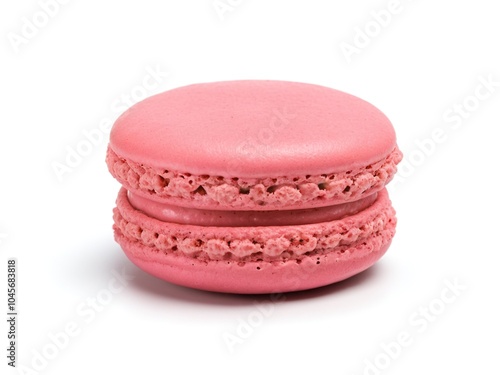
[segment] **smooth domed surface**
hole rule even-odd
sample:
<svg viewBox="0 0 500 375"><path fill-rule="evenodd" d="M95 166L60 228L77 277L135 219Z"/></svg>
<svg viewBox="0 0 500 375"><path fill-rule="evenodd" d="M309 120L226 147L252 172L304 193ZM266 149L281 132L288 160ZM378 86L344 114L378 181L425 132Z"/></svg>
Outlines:
<svg viewBox="0 0 500 375"><path fill-rule="evenodd" d="M244 178L330 173L354 169L381 160L395 148L396 142L394 130L386 116L372 105L361 99L346 93L322 86L302 83L278 81L227 81L191 85L167 91L149 98L133 106L116 121L111 133L110 146L120 157L153 167L171 169L182 172Z"/></svg>

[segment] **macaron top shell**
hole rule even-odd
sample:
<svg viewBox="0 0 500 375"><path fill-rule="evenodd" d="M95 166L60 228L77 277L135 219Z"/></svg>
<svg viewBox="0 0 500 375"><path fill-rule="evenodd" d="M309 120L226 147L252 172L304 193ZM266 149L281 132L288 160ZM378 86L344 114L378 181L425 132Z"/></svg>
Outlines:
<svg viewBox="0 0 500 375"><path fill-rule="evenodd" d="M282 210L321 207L355 201L381 190L391 179L402 156L397 146L393 126L384 114L368 102L349 94L326 87L304 83L277 81L226 81L191 85L178 88L153 96L133 106L117 119L112 129L107 155L107 162L110 172L126 189L149 199L177 206L211 210Z"/></svg>
<svg viewBox="0 0 500 375"><path fill-rule="evenodd" d="M378 161L392 152L396 144L395 132L390 122L384 114L372 105L361 99L346 93L318 85L279 81L228 81L190 85L167 91L149 98L133 106L116 121L110 135L110 147L120 157L155 168L164 168L190 174L245 178L276 177L287 175L307 175L338 172L359 168Z"/></svg>

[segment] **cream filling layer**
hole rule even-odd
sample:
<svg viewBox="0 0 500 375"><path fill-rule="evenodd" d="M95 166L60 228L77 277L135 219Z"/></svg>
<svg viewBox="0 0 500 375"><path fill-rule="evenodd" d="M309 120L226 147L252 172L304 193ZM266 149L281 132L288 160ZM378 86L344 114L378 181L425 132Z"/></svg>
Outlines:
<svg viewBox="0 0 500 375"><path fill-rule="evenodd" d="M356 214L372 205L377 197L377 193L375 193L356 201L331 206L307 209L272 211L230 211L206 210L182 207L157 202L128 191L128 200L133 207L149 216L161 221L182 224L202 226L229 227L274 226L301 225L332 221Z"/></svg>

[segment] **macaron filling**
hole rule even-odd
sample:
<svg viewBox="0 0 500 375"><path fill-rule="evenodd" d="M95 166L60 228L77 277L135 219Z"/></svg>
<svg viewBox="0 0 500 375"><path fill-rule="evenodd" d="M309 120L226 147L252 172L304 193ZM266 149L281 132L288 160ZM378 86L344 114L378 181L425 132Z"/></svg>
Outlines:
<svg viewBox="0 0 500 375"><path fill-rule="evenodd" d="M229 266L241 267L247 264L251 267L259 267L261 262L287 262L293 260L303 261L311 258L319 262L323 262L318 258L324 255L342 262L347 261L346 267L355 266L359 259L382 249L383 244L388 244L393 236L396 223L395 214L385 189L380 191L372 205L357 213L342 219L304 225L264 226L231 227L225 226L204 226L164 222L150 217L130 204L126 189L122 188L117 199L117 205L113 213L115 237L122 246L132 246L133 258L162 263L174 257L196 259L205 265L211 261L223 261ZM192 263L188 263L188 268L184 272L193 272Z"/></svg>
<svg viewBox="0 0 500 375"><path fill-rule="evenodd" d="M155 201L128 191L127 198L132 207L142 212L148 216L164 222L202 226L219 227L241 227L274 226L302 225L333 221L359 213L372 205L377 198L377 192L356 201L316 208L287 210L263 211L208 210L183 207Z"/></svg>

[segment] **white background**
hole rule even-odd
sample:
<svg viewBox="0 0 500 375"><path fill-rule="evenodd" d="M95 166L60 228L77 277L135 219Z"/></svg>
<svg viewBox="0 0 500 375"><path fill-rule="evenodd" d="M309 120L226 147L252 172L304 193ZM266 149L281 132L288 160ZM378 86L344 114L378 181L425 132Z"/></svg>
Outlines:
<svg viewBox="0 0 500 375"><path fill-rule="evenodd" d="M219 17L211 0L186 1L73 0L44 16L38 1L1 2L0 13L2 40L0 45L1 159L0 231L2 311L6 310L6 258L15 257L18 262L18 333L17 364L25 366L19 373L71 374L107 373L328 374L448 374L494 373L498 367L499 334L498 273L498 192L500 104L500 26L497 4L492 0L459 1L401 0L397 13L377 29L374 13L388 8L389 1L304 1L279 0L225 1L232 8ZM64 163L68 153L86 139L84 135L117 118L127 96L142 94L141 83L151 69L163 72L149 95L185 84L230 79L279 79L316 83L346 91L370 101L386 113L395 126L406 165L392 184L391 196L399 218L397 234L387 254L374 268L342 283L306 292L287 294L282 302L272 304L268 296L236 296L190 290L157 280L132 266L113 239L111 213L119 185L108 173L104 160L108 133L60 179L53 170L54 163ZM120 292L111 294L105 289L125 266L132 278ZM0 331L1 373L18 373L7 366L7 323ZM347 59L340 46L363 42L359 29L371 32L370 41ZM50 337L64 331L68 324L76 326L76 334L55 348ZM90 299L112 297L112 301L91 310ZM404 331L410 344L399 350L394 343ZM230 348L224 337L242 338ZM25 25L36 18L38 32ZM466 289L445 290L453 282ZM465 103L461 118L452 113ZM391 347L393 359L384 353L384 345ZM36 353L52 357L42 363ZM427 154L419 151L418 142L425 144ZM481 81L498 82L487 89ZM425 141L434 135L441 143ZM420 315L430 306L430 316Z"/></svg>

